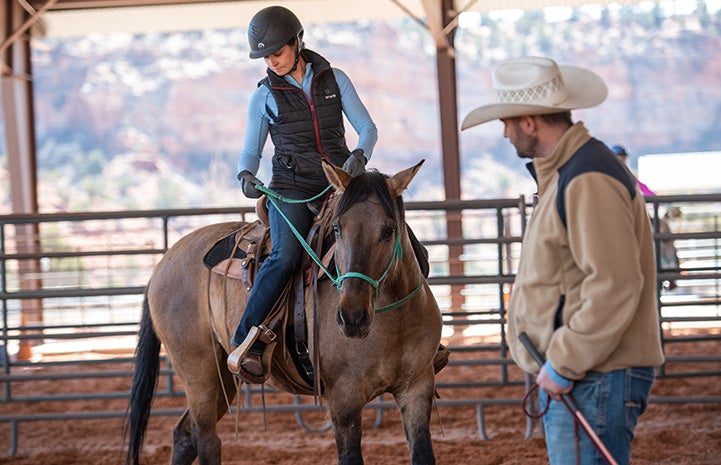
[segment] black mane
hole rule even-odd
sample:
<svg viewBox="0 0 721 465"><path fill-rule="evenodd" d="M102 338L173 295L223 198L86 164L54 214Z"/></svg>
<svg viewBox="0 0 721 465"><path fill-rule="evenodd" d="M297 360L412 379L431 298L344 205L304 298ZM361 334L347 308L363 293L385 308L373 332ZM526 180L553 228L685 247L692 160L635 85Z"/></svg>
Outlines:
<svg viewBox="0 0 721 465"><path fill-rule="evenodd" d="M340 199L337 207L335 216L337 217L345 213L350 207L359 202L365 201L370 197L374 195L379 199L382 207L386 213L391 218L396 218L395 209L397 205L400 220L404 221L404 210L402 197L399 196L395 205L391 197L386 184L387 175L381 173L376 170L370 170L352 178L349 184Z"/></svg>

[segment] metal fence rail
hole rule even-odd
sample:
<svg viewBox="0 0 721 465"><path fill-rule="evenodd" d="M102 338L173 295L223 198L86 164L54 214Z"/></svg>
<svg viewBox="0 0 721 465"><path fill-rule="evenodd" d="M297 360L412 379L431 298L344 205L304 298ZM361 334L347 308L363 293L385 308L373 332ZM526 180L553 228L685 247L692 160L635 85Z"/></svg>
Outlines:
<svg viewBox="0 0 721 465"><path fill-rule="evenodd" d="M126 400L130 383L133 350L143 291L154 265L177 239L203 225L223 221L256 219L252 208L230 208L0 216L0 301L2 305L2 325L0 333L0 381L3 405L43 402L54 406L48 413L0 414L0 422L10 426L10 456L17 452L17 426L21 422L120 417L126 412L104 410L72 412L62 405L79 400ZM485 439L484 407L491 405L519 405L521 396L496 399L486 393L499 386L517 387L521 394L529 380L512 362L505 341L505 312L520 252L521 238L530 209L524 198L492 200L406 203L408 222L429 250L431 266L430 283L444 315L444 340L454 353L448 367L438 376L439 408L470 407L475 409L479 433ZM719 343L721 322L721 195L651 197L647 199L658 248L665 241L674 242L680 262L675 268L665 269L659 260L658 293L664 344ZM663 377L721 376L721 350L670 357L658 374ZM319 429L304 422L302 413L319 408L289 396L265 406L267 411L293 411L300 426L310 430ZM62 389L62 381L108 379L110 392L69 392ZM167 359L163 364L157 396L164 397L183 396ZM651 402L721 402L721 398L701 392L697 397L655 397ZM245 386L243 411L258 410L256 390ZM670 222L671 232L663 232L663 215L672 207L680 207L684 215ZM395 408L395 404L381 398L367 406L377 411L376 423L381 422L384 409ZM470 381L453 380L453 372L470 368L485 374ZM448 220L462 221L463 237L447 237ZM55 383L58 387L54 394L27 395L43 383ZM181 414L174 409L156 409L154 415ZM461 273L452 273L460 265Z"/></svg>

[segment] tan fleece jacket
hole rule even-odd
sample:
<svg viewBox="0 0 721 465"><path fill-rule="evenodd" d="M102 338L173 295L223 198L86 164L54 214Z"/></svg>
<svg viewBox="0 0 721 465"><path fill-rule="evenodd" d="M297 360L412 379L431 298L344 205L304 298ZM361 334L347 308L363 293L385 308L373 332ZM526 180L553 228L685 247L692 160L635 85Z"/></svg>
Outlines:
<svg viewBox="0 0 721 465"><path fill-rule="evenodd" d="M590 136L583 123L578 122L566 132L550 157L533 159L539 188L538 201L525 232L519 267L509 305L508 334L511 354L516 363L527 372L536 373L540 370L516 336L524 331L558 373L572 380L582 379L587 371L607 372L628 367L654 367L663 363L658 310L656 300L656 273L652 229L643 198L633 182L634 197L630 193L627 180L613 163L620 163L605 146ZM557 203L560 170L585 144L589 144L582 154L584 159L574 158L574 166L582 166L567 184L564 194L566 225L562 222Z"/></svg>

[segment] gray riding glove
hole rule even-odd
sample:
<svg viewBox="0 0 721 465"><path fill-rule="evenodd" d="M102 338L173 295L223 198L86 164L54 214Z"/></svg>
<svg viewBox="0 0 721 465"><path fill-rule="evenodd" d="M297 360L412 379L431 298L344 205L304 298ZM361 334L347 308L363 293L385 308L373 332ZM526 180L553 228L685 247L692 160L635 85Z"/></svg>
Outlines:
<svg viewBox="0 0 721 465"><path fill-rule="evenodd" d="M353 151L345 162L342 168L352 176L356 176L360 174L365 171L365 166L367 162L363 149L359 148Z"/></svg>
<svg viewBox="0 0 721 465"><path fill-rule="evenodd" d="M263 182L256 178L250 171L244 170L237 175L238 180L241 182L241 188L244 195L248 198L256 199L261 197L264 194L256 188L256 185L263 186Z"/></svg>

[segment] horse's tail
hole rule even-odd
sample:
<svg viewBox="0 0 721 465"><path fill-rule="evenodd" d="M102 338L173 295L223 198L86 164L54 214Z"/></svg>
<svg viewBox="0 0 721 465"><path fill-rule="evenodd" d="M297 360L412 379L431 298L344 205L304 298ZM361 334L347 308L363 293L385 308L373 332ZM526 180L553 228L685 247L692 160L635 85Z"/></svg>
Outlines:
<svg viewBox="0 0 721 465"><path fill-rule="evenodd" d="M154 329L150 314L148 299L146 290L143 302L142 313L138 335L138 342L135 353L135 367L127 414L127 420L123 434L123 442L128 439L128 450L125 463L138 465L140 452L142 445L150 414L152 399L158 379L160 360L159 356L161 344Z"/></svg>

